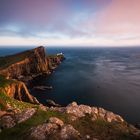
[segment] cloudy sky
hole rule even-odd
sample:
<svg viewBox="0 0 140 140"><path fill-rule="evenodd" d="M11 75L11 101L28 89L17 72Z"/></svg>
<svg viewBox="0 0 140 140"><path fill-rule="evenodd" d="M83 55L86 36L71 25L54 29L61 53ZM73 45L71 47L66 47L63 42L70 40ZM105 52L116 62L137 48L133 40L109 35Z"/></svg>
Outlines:
<svg viewBox="0 0 140 140"><path fill-rule="evenodd" d="M7 45L28 45L63 46L140 46L140 0L0 0L0 46Z"/></svg>

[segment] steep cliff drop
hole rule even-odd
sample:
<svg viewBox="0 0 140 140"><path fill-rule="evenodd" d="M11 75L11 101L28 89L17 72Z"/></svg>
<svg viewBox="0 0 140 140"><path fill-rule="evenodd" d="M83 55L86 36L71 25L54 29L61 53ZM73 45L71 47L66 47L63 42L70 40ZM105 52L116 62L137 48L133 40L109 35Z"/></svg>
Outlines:
<svg viewBox="0 0 140 140"><path fill-rule="evenodd" d="M15 82L11 82L4 87L6 88L0 87L1 92L2 91L6 91L5 92L8 96L13 97L21 101L24 101L32 103L39 103L36 98L31 95L30 94L25 84L26 83L31 80L40 75L45 74L50 74L53 69L57 67L57 66L64 58L64 56L62 55L58 55L46 56L45 48L41 46L40 47L27 51L13 55L2 57L0 57L0 75L4 76L5 77L7 81L13 79L17 79L12 81L14 81Z"/></svg>

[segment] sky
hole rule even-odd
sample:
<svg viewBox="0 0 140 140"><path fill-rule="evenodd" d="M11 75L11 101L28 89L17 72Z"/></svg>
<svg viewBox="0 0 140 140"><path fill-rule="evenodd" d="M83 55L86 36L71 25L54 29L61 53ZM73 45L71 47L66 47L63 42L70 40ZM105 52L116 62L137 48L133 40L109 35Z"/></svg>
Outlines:
<svg viewBox="0 0 140 140"><path fill-rule="evenodd" d="M30 45L61 46L123 46L140 46L140 0L0 0L0 46L10 46L19 45L26 46Z"/></svg>

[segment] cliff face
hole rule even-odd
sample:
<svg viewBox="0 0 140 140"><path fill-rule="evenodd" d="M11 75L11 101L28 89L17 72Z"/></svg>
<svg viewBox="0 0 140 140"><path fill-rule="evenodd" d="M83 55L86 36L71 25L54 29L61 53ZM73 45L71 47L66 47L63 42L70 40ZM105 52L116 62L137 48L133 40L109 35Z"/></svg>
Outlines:
<svg viewBox="0 0 140 140"><path fill-rule="evenodd" d="M48 70L48 61L47 61L44 47L39 47L37 48L30 51L28 51L24 52L16 55L17 59L21 57L25 54L27 54L23 59L10 65L5 68L3 68L0 70L0 74L5 75L7 78L12 79L19 79L25 76L30 76L40 74L38 73L48 72L49 68ZM11 57L13 57L12 55ZM7 59L6 57L5 59Z"/></svg>
<svg viewBox="0 0 140 140"><path fill-rule="evenodd" d="M62 61L63 57L63 55L58 55L46 56L45 48L41 46L32 50L27 51L13 55L10 56L0 57L0 77L1 75L7 78L7 82L6 86L2 87L2 89L0 85L0 91L5 93L10 97L12 97L21 101L23 101L33 103L38 103L37 99L31 95L30 94L25 84L22 82L21 81L27 82L35 77L44 73L48 74L53 69ZM16 79L16 82L8 82L11 80L9 79ZM4 83L5 80L4 80L0 83Z"/></svg>
<svg viewBox="0 0 140 140"><path fill-rule="evenodd" d="M35 104L39 104L39 103L36 98L31 95L28 90L26 86L23 82L18 81L14 81L8 84L4 87L0 87L0 93L3 93L7 95L7 96L18 100L21 101L29 102Z"/></svg>

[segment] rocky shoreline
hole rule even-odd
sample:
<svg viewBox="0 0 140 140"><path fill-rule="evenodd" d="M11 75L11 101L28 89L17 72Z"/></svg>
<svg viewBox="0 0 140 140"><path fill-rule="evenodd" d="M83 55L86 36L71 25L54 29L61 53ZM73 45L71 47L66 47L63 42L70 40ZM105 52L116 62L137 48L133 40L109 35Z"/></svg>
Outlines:
<svg viewBox="0 0 140 140"><path fill-rule="evenodd" d="M5 66L0 66L0 139L9 140L9 139L16 140L49 140L47 139L54 140L140 140L140 130L128 123L120 116L104 109L99 107L93 107L86 105L79 105L75 102L70 104L65 107L60 106L51 100L48 100L48 106L45 106L39 103L37 99L29 93L28 86L29 88L34 80L35 79L41 76L46 76L50 75L53 70L64 60L64 55L60 53L60 54L50 56L46 56L45 49L42 47L38 47L38 48L11 56L8 56L4 58L0 58L0 62L5 61ZM37 90L44 90L48 87L44 87L36 86ZM16 61L18 57L19 61ZM51 87L49 87L50 91Z"/></svg>

